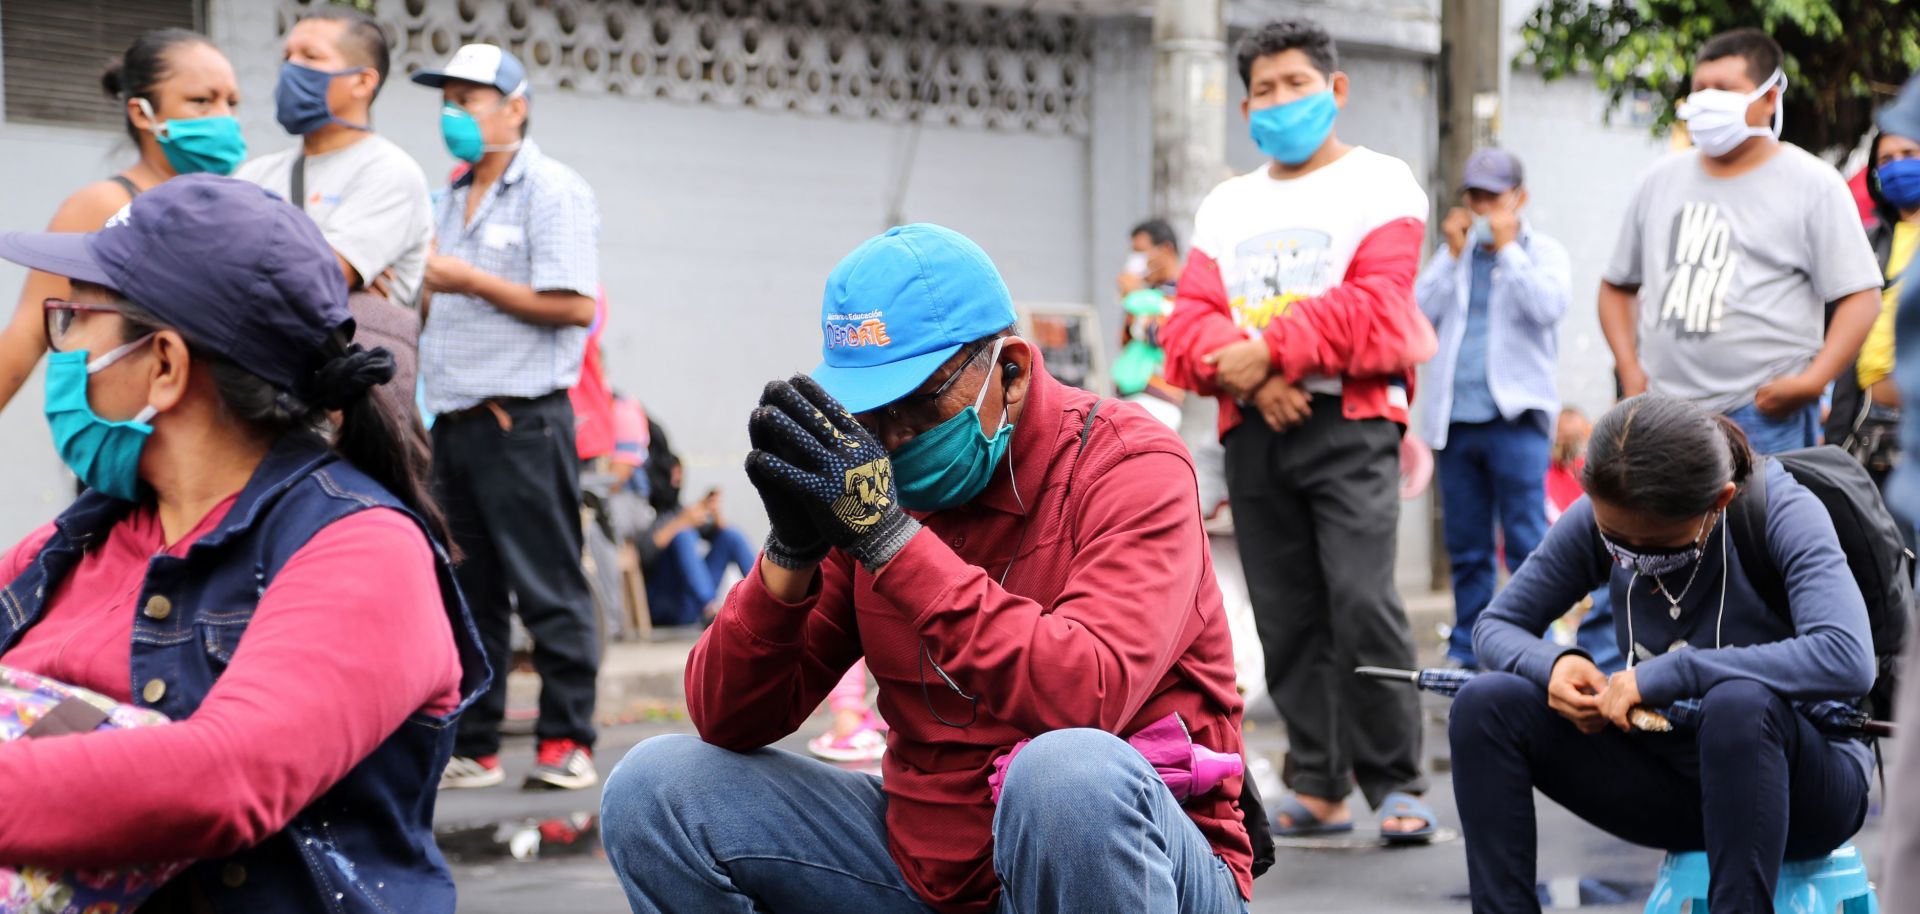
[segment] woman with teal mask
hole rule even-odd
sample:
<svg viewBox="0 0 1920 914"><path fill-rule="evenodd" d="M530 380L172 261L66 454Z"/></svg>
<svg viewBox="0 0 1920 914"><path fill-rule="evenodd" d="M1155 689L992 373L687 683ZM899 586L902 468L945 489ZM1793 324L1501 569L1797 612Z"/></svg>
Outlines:
<svg viewBox="0 0 1920 914"><path fill-rule="evenodd" d="M179 28L145 32L121 55L110 61L102 76L102 91L124 109L126 133L138 152L137 161L119 173L81 188L65 201L48 225L49 231L91 231L99 228L132 198L177 175L196 172L230 174L246 154L235 114L241 98L229 60L203 35ZM33 270L24 285L13 319L0 333L0 409L12 399L47 349L40 303L49 298L65 299L72 291L64 278Z"/></svg>

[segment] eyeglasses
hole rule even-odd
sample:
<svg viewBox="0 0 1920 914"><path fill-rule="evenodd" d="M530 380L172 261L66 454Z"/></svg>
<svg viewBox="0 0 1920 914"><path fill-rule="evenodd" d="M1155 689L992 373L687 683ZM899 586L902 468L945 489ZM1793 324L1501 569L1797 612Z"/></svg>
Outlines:
<svg viewBox="0 0 1920 914"><path fill-rule="evenodd" d="M100 303L87 303L49 298L42 301L43 325L50 350L56 352L65 351L68 334L78 314L83 313L121 313L121 309L116 305Z"/></svg>
<svg viewBox="0 0 1920 914"><path fill-rule="evenodd" d="M912 394L870 411L858 414L855 418L871 432L878 434L880 424L884 423L895 428L911 430L917 432L935 426L944 418L941 414L940 402L986 349L985 340L969 346L965 360L933 391L922 394Z"/></svg>

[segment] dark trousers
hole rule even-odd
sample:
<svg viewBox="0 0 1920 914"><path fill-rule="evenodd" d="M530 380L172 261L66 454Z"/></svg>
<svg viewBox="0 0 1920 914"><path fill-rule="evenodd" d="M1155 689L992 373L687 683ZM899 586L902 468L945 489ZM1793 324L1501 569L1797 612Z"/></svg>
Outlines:
<svg viewBox="0 0 1920 914"><path fill-rule="evenodd" d="M582 566L581 494L571 406L564 391L536 399L498 401L511 419L510 431L489 411L440 416L432 429L434 486L464 559L454 569L497 680L463 715L454 753L474 758L498 753L506 701L506 673L511 667L511 613L517 610L533 639L533 664L541 679L537 735L542 739L570 739L590 747L596 737L592 723L599 652L591 594Z"/></svg>
<svg viewBox="0 0 1920 914"><path fill-rule="evenodd" d="M737 567L744 576L752 567L758 553L742 533L729 527L714 531L711 542L704 542L700 532L688 529L680 532L644 571L652 622L658 625L687 625L699 622L705 609L718 596L718 584L729 566Z"/></svg>
<svg viewBox="0 0 1920 914"><path fill-rule="evenodd" d="M1493 598L1497 576L1495 530L1503 532L1505 564L1510 571L1518 568L1543 539L1546 528L1544 481L1548 468L1551 444L1543 415L1531 411L1517 420L1451 424L1445 448L1437 453L1436 466L1443 510L1444 539L1450 562L1456 618L1448 644L1448 657L1469 666L1476 665L1472 643L1473 622Z"/></svg>
<svg viewBox="0 0 1920 914"><path fill-rule="evenodd" d="M1453 702L1449 726L1456 796L1465 839L1473 910L1479 914L1538 911L1534 787L1578 816L1627 842L1674 851L1706 850L1711 871L1709 909L1718 912L1770 912L1781 861L1822 857L1857 832L1864 820L1869 786L1864 772L1771 689L1751 680L1726 681L1704 696L1701 722L1696 735L1624 733L1611 728L1589 737L1548 707L1545 691L1528 679L1505 673L1487 673L1469 682Z"/></svg>
<svg viewBox="0 0 1920 914"><path fill-rule="evenodd" d="M1356 780L1370 805L1377 808L1387 793L1402 789L1417 793L1426 789L1420 769L1421 733L1417 693L1403 685L1354 676L1357 664L1410 668L1416 660L1409 625L1394 584L1398 497L1398 426L1384 419L1345 420L1339 397L1314 396L1312 416L1302 425L1278 434L1252 415L1225 438L1226 471L1237 539L1265 660L1269 690L1287 726L1289 748L1282 779L1296 792L1333 801L1348 796Z"/></svg>

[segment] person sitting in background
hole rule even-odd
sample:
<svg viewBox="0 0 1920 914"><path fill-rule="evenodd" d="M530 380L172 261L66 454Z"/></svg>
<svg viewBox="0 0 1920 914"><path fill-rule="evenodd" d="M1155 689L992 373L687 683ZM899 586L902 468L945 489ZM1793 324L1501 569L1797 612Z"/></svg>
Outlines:
<svg viewBox="0 0 1920 914"><path fill-rule="evenodd" d="M232 65L204 34L177 28L143 32L124 53L110 61L101 76L101 88L116 107L124 108L124 129L139 153L136 163L108 178L84 186L66 199L47 226L49 232L81 232L97 230L134 198L176 175L201 172L229 175L245 156L245 144L235 113L241 101ZM29 273L12 319L0 334L0 409L12 400L47 350L42 302L71 297L66 278L38 270Z"/></svg>
<svg viewBox="0 0 1920 914"><path fill-rule="evenodd" d="M1771 911L1781 861L1821 858L1857 832L1866 814L1872 753L1861 741L1827 737L1793 707L1796 700L1859 699L1874 685L1876 669L1867 609L1825 505L1781 464L1758 459L1734 419L1674 398L1650 394L1626 400L1602 417L1590 439L1583 477L1587 494L1570 507L1475 625L1475 651L1489 671L1466 683L1452 706L1448 729L1475 913L1537 912L1535 788L1591 824L1627 841L1673 851L1705 848L1712 876L1707 903L1712 911ZM1549 623L1601 583L1625 619L1615 630L1629 666L1607 677L1583 651L1540 639ZM1765 474L1765 551L1785 582L1790 618L1768 606L1732 544L1728 511L1755 473ZM1630 734L1629 713L1638 706L1661 707L1681 699L1702 700L1695 734Z"/></svg>
<svg viewBox="0 0 1920 914"><path fill-rule="evenodd" d="M682 508L680 500L683 477L682 465L658 423L648 422L648 499L654 511L654 520L638 542L651 615L655 625L676 626L700 623L711 617L708 611L720 593L719 584L730 567L744 574L752 568L757 551L741 532L726 525L721 510L721 490L712 488L697 502Z"/></svg>

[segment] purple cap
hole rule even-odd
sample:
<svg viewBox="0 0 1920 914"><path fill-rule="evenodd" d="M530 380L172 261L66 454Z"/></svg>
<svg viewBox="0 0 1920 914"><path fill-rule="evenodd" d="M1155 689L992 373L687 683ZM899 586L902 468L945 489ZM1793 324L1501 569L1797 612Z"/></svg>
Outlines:
<svg viewBox="0 0 1920 914"><path fill-rule="evenodd" d="M1507 151L1496 148L1484 148L1474 151L1466 162L1461 190L1479 190L1495 193L1503 193L1523 185L1523 168L1519 159Z"/></svg>
<svg viewBox="0 0 1920 914"><path fill-rule="evenodd" d="M111 288L186 337L284 390L299 392L319 362L320 349L331 334L351 324L347 287L335 254L311 219L276 195L248 182L206 174L190 174L171 179L138 196L95 233L0 233L0 257L31 268Z"/></svg>

